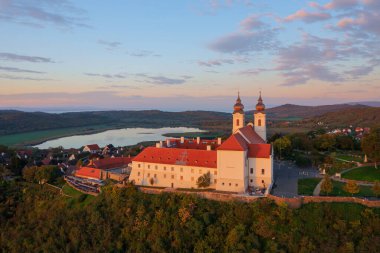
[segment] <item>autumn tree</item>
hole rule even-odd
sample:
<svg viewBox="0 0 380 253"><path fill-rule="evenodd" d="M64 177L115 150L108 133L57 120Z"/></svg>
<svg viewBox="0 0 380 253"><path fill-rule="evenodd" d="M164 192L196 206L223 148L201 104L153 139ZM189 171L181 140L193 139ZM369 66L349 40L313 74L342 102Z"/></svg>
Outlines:
<svg viewBox="0 0 380 253"><path fill-rule="evenodd" d="M324 177L323 181L321 185L321 191L325 193L327 194L325 195L327 195L332 192L333 188L333 185L331 180L328 174L327 173Z"/></svg>
<svg viewBox="0 0 380 253"><path fill-rule="evenodd" d="M353 194L359 193L360 189L356 182L352 180L349 180L343 188L343 190L349 193L353 196Z"/></svg>
<svg viewBox="0 0 380 253"><path fill-rule="evenodd" d="M377 168L377 163L380 159L380 127L376 128L371 129L370 133L364 136L362 140L362 144L361 145L362 149L367 156L375 162L375 168Z"/></svg>
<svg viewBox="0 0 380 253"><path fill-rule="evenodd" d="M274 145L274 148L277 155L278 153L278 155L281 160L282 156L282 155L286 155L290 153L292 147L290 139L286 136L276 139L273 145Z"/></svg>
<svg viewBox="0 0 380 253"><path fill-rule="evenodd" d="M380 182L378 181L376 181L373 186L372 189L373 192L376 197L379 197L380 195Z"/></svg>
<svg viewBox="0 0 380 253"><path fill-rule="evenodd" d="M210 186L211 181L211 177L210 172L208 172L204 174L198 178L196 183L199 189L200 188L205 188L209 186Z"/></svg>

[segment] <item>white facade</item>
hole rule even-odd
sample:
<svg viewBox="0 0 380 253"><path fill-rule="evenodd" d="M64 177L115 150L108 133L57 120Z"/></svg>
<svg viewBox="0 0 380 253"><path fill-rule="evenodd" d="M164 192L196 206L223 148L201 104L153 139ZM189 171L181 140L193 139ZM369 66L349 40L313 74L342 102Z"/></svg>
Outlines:
<svg viewBox="0 0 380 253"><path fill-rule="evenodd" d="M232 133L234 133L239 129L245 126L245 114L243 113L234 113L232 114L233 116L233 124Z"/></svg>
<svg viewBox="0 0 380 253"><path fill-rule="evenodd" d="M265 141L267 141L266 126L266 114L262 112L256 112L254 115L254 128L256 133Z"/></svg>

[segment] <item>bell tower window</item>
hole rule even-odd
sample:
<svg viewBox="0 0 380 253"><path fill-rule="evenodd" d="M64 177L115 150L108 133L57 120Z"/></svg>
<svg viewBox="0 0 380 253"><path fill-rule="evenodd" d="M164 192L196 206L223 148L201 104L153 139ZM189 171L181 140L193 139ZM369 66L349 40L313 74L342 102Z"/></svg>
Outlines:
<svg viewBox="0 0 380 253"><path fill-rule="evenodd" d="M240 123L239 119L236 119L236 125L239 126L240 124Z"/></svg>
<svg viewBox="0 0 380 253"><path fill-rule="evenodd" d="M261 126L261 119L258 119L258 126Z"/></svg>

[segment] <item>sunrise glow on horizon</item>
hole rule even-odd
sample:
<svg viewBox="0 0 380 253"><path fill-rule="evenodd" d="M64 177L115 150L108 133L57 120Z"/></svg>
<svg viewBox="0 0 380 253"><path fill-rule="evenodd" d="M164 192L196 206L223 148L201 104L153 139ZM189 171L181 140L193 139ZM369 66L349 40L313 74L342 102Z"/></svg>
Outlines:
<svg viewBox="0 0 380 253"><path fill-rule="evenodd" d="M154 0L132 1L0 0L1 45L0 50L0 108L42 108L47 107L129 109L159 109L176 111L197 109L229 111L239 90L248 109L254 107L260 89L267 104L277 105L287 103L311 105L366 101L379 101L380 29L380 0L328 0L324 1L236 0L158 1Z"/></svg>

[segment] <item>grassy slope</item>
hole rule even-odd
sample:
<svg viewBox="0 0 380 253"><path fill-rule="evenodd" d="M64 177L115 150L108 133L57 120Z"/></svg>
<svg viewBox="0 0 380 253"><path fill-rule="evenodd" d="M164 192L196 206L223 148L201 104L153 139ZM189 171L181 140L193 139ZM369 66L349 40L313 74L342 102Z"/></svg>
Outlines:
<svg viewBox="0 0 380 253"><path fill-rule="evenodd" d="M345 184L345 183L334 181L333 182L333 191L329 194L327 195L332 196L346 196L350 197L352 196L351 194L344 191L343 188ZM359 193L355 194L352 195L355 197L373 197L375 196L372 191L371 187L367 186L360 186L359 185L360 189ZM322 193L321 195L323 195Z"/></svg>
<svg viewBox="0 0 380 253"><path fill-rule="evenodd" d="M355 180L372 181L380 181L380 168L377 169L373 166L368 166L364 167L360 167L347 172L343 174L342 175L343 178Z"/></svg>
<svg viewBox="0 0 380 253"><path fill-rule="evenodd" d="M313 192L315 188L321 180L320 178L307 178L303 179L299 179L298 182L298 194L300 195L304 195L309 196L313 195Z"/></svg>

